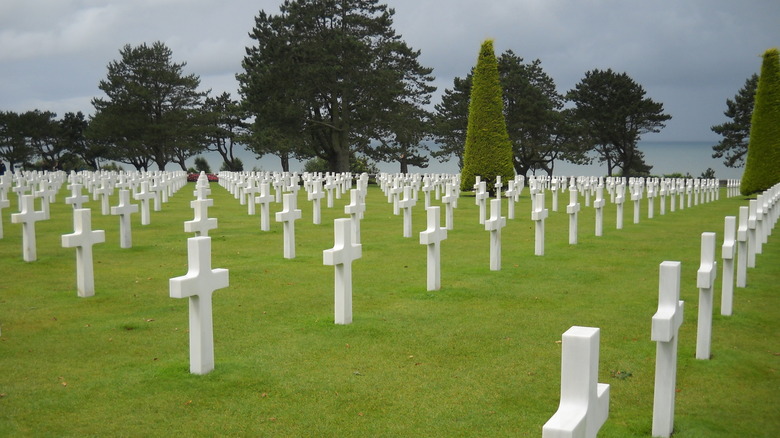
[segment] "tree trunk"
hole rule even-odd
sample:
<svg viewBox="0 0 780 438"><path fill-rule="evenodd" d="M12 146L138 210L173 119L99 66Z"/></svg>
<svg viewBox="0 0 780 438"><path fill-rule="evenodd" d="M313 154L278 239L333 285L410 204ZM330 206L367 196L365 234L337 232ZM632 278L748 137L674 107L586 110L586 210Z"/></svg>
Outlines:
<svg viewBox="0 0 780 438"><path fill-rule="evenodd" d="M283 172L289 172L289 154L285 152L281 152L279 155L281 162Z"/></svg>
<svg viewBox="0 0 780 438"><path fill-rule="evenodd" d="M408 165L407 161L405 157L401 157L400 161L399 159L400 165L400 172L403 174L407 174L408 172Z"/></svg>

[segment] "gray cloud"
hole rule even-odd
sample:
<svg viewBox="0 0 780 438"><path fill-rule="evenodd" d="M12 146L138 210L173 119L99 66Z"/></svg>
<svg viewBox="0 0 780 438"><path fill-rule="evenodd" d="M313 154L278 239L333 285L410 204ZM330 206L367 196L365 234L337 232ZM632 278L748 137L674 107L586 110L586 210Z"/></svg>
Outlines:
<svg viewBox="0 0 780 438"><path fill-rule="evenodd" d="M541 0L389 0L388 5L396 10L395 28L413 48L422 50L421 63L433 68L439 92L452 85L453 77L466 75L475 61L482 40L493 37L498 54L509 48L528 61L538 58L562 93L574 86L588 70L596 68L626 72L646 89L650 97L663 103L673 118L656 140L716 140L708 127L723 121L726 99L732 97L750 74L759 71L761 52L780 43L780 3L772 0L732 1L727 0L651 1L592 0L588 1ZM235 78L258 10L276 13L281 0L145 0L124 2L104 0L4 0L0 5L0 98L3 110L49 109L61 114L67 111L91 112L90 99L100 95L97 82L105 77L107 63L119 58L119 50L124 44L164 41L173 51L176 62L187 62L187 72L201 76L202 88L237 93Z"/></svg>

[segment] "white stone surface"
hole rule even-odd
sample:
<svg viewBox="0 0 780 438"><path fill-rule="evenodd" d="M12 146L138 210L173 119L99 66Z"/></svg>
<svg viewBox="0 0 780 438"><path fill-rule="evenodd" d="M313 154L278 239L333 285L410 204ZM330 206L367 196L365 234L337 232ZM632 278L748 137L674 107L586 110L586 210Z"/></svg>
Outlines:
<svg viewBox="0 0 780 438"><path fill-rule="evenodd" d="M543 438L595 438L599 430L606 421L609 411L609 384L598 383L600 329L596 328L573 326L562 335L561 396L558 411L543 425Z"/></svg>
<svg viewBox="0 0 780 438"><path fill-rule="evenodd" d="M578 243L578 213L580 210L580 205L578 201L578 191L576 186L572 185L569 190L570 196L570 201L566 209L567 213L569 216L569 244L573 245Z"/></svg>
<svg viewBox="0 0 780 438"><path fill-rule="evenodd" d="M490 270L496 271L501 269L501 231L506 225L506 218L501 215L501 209L502 199L490 199L490 218L485 221L485 230L490 232Z"/></svg>
<svg viewBox="0 0 780 438"><path fill-rule="evenodd" d="M212 295L215 290L228 287L229 283L229 273L227 269L212 269L211 252L211 237L200 236L187 239L188 253L188 270L186 275L169 279L169 293L172 298L189 298L189 331L190 353L190 373L195 374L206 374L214 369L213 315L212 308Z"/></svg>
<svg viewBox="0 0 780 438"><path fill-rule="evenodd" d="M294 193L288 193L283 195L283 210L275 214L276 222L283 222L283 254L284 258L289 259L295 258L295 220L301 219L301 210L296 209L297 203L297 195Z"/></svg>
<svg viewBox="0 0 780 438"><path fill-rule="evenodd" d="M699 303L696 352L696 358L702 360L710 360L710 355L712 328L713 300L713 290L717 272L717 264L715 260L715 244L716 234L711 232L706 232L701 234L701 263L697 275L697 286L699 289Z"/></svg>
<svg viewBox="0 0 780 438"><path fill-rule="evenodd" d="M544 241L545 229L545 220L548 216L548 211L545 207L544 190L536 194L536 198L533 207L531 218L535 223L535 255L540 256L544 256L545 239Z"/></svg>
<svg viewBox="0 0 780 438"><path fill-rule="evenodd" d="M207 237L209 230L217 228L218 222L216 218L208 218L208 207L213 206L214 199L199 199L189 202L194 211L194 220L184 222L184 231L195 233L196 236L202 236Z"/></svg>
<svg viewBox="0 0 780 438"><path fill-rule="evenodd" d="M747 284L746 280L747 276L748 244L748 227L749 207L745 206L741 206L739 209L737 236L737 270L736 287L744 288Z"/></svg>
<svg viewBox="0 0 780 438"><path fill-rule="evenodd" d="M92 230L91 219L91 209L77 209L73 210L74 218L74 233L60 236L63 248L76 248L76 260L77 292L79 297L89 297L94 296L94 269L92 245L105 242L105 231L101 230Z"/></svg>
<svg viewBox="0 0 780 438"><path fill-rule="evenodd" d="M734 276L734 261L736 254L736 216L726 216L724 222L724 242L722 246L722 254L723 266L721 296L721 314L725 316L732 316L733 308Z"/></svg>
<svg viewBox="0 0 780 438"><path fill-rule="evenodd" d="M352 272L351 268L352 262L362 257L362 245L353 243L352 241L351 220L346 218L334 219L334 247L323 251L323 264L334 266L335 275L334 288L334 324L345 325L352 323Z"/></svg>
<svg viewBox="0 0 780 438"><path fill-rule="evenodd" d="M11 215L11 223L22 223L22 251L24 261L29 262L37 260L37 251L35 223L46 219L46 214L42 211L35 211L35 199L33 195L22 195L20 199L21 211Z"/></svg>
<svg viewBox="0 0 780 438"><path fill-rule="evenodd" d="M132 248L132 238L131 217L132 213L137 213L140 207L136 204L130 204L130 191L126 189L120 189L118 193L119 203L117 206L111 207L111 215L119 215L120 248Z"/></svg>
<svg viewBox="0 0 780 438"><path fill-rule="evenodd" d="M440 207L436 206L432 206L427 209L427 229L420 233L420 244L427 245L427 291L440 290L441 264L440 243L447 238L447 231L446 227L440 227Z"/></svg>
<svg viewBox="0 0 780 438"><path fill-rule="evenodd" d="M651 340L657 342L652 432L653 437L669 437L673 431L676 387L678 337L679 329L683 321L684 302L680 300L680 284L681 262L666 261L660 264L659 277L659 301L657 313L652 317Z"/></svg>

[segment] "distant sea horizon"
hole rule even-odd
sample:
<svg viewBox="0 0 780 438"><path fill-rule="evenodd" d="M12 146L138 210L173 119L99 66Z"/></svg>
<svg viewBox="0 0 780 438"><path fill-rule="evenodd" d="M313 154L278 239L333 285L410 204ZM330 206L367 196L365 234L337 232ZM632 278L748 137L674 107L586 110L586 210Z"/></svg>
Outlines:
<svg viewBox="0 0 780 438"><path fill-rule="evenodd" d="M712 158L714 141L640 141L637 148L644 153L646 163L652 166L650 174L659 176L674 173L689 174L693 177L700 177L709 167L715 171L715 177L719 179L740 179L744 168L731 168L724 166L722 158L718 159ZM273 155L266 155L257 160L254 153L238 147L234 151L235 156L242 160L245 170L282 171L280 159ZM591 165L576 165L558 160L554 166L554 175L563 176L606 176L607 172L606 166L595 161ZM430 157L428 168L421 168L410 166L409 171L413 173L459 173L456 159L452 159L442 163ZM218 171L223 162L221 156L215 152L200 154L206 159L214 172ZM396 173L400 170L399 162L377 164L381 172ZM290 159L290 170L300 172L304 169L304 161ZM186 163L192 167L193 157ZM537 171L536 174L547 174L542 171Z"/></svg>

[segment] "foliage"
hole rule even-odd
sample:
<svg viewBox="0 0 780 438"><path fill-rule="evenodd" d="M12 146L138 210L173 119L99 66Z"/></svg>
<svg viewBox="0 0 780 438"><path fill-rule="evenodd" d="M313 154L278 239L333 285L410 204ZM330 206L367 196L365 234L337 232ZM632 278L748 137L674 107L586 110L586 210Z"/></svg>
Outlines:
<svg viewBox="0 0 780 438"><path fill-rule="evenodd" d="M25 118L14 112L0 112L0 158L9 161L9 170L13 170L17 165L21 165L31 160L34 155L34 151L31 145L27 140L27 130Z"/></svg>
<svg viewBox="0 0 780 438"><path fill-rule="evenodd" d="M92 103L96 111L88 131L88 137L111 147L110 158L133 165L137 169L147 169L152 161L162 170L171 161L178 163L185 170L184 161L204 149L202 131L202 100L206 93L197 91L200 81L199 76L182 74L186 63L173 63L172 52L163 42L156 42L151 45L145 43L135 47L126 44L120 51L121 60L109 62L107 78L99 82L99 89L106 94L106 98L94 98Z"/></svg>
<svg viewBox="0 0 780 438"><path fill-rule="evenodd" d="M210 166L208 162L205 158L201 156L194 157L194 168L197 173L204 172L208 174L212 173Z"/></svg>
<svg viewBox="0 0 780 438"><path fill-rule="evenodd" d="M228 161L223 162L220 168L220 171L231 171L238 172L243 171L243 161L236 157L230 162L226 162Z"/></svg>
<svg viewBox="0 0 780 438"><path fill-rule="evenodd" d="M587 133L590 144L594 146L599 156L599 161L605 162L610 176L616 167L620 168L623 176L647 175L651 168L644 161L643 153L636 146L642 134L655 133L665 126L664 122L672 118L663 112L663 104L646 97L646 91L625 73L618 74L610 69L604 70L595 69L586 73L584 78L566 96L576 105L573 115Z"/></svg>
<svg viewBox="0 0 780 438"><path fill-rule="evenodd" d="M124 170L123 167L114 162L108 162L108 163L101 166L99 170L112 171L118 172Z"/></svg>
<svg viewBox="0 0 780 438"><path fill-rule="evenodd" d="M701 174L700 178L707 179L714 179L716 176L714 169L710 168L708 168Z"/></svg>
<svg viewBox="0 0 780 438"><path fill-rule="evenodd" d="M487 40L482 45L472 80L473 84L470 95L468 123L464 155L464 165L461 175L461 190L471 190L478 174L492 193L498 176L505 182L514 177L512 162L512 148L507 131L503 110L502 92L499 78L497 61L493 49L493 40Z"/></svg>
<svg viewBox="0 0 780 438"><path fill-rule="evenodd" d="M248 134L248 124L245 120L248 116L238 101L232 100L229 93L225 92L215 98L207 97L204 103L204 110L206 137L209 150L218 152L223 159L225 170L234 170L238 168L234 151L234 147L237 143L246 141Z"/></svg>
<svg viewBox="0 0 780 438"><path fill-rule="evenodd" d="M777 49L769 49L764 54L755 97L755 106L752 114L749 144L745 168L741 182L740 192L744 195L748 195L766 190L780 181L780 54Z"/></svg>
<svg viewBox="0 0 780 438"><path fill-rule="evenodd" d="M428 136L431 115L420 107L406 103L399 105L398 110L391 115L391 128L384 138L381 138L378 146L366 149L365 154L379 161L392 162L398 162L400 166L400 173L409 173L409 166L428 168L428 156L423 153L428 151L428 147L424 142Z"/></svg>
<svg viewBox="0 0 780 438"><path fill-rule="evenodd" d="M465 78L454 77L453 89L445 89L441 98L441 102L435 105L435 112L433 119L434 138L436 139L439 149L431 152L431 156L442 162L447 161L452 155L456 156L459 170L463 169L463 154L465 146L468 121L469 96L471 89L473 71Z"/></svg>
<svg viewBox="0 0 780 438"><path fill-rule="evenodd" d="M377 174L380 172L375 162L373 162L369 157L358 155L350 157L350 167L349 172L356 174L368 173L369 174ZM326 160L316 157L309 160L304 163L303 171L311 173L322 173L329 172L329 164Z"/></svg>
<svg viewBox="0 0 780 438"><path fill-rule="evenodd" d="M386 133L398 131L390 116L403 105L419 106L428 102L433 87L429 86L431 69L423 67L418 63L419 52L411 49L392 28L394 11L374 0L295 0L282 3L279 15L270 15L261 10L255 19L255 26L250 34L256 45L248 48L242 64L244 72L237 75L244 104L255 120L252 133L260 138L254 143L265 150L274 149L276 143L267 142L268 138L282 139L283 154L289 155L291 151L301 157L315 156L328 160L330 171L348 171L350 152L367 148L371 139L382 139Z"/></svg>
<svg viewBox="0 0 780 438"><path fill-rule="evenodd" d="M758 82L758 75L754 74L745 81L745 85L738 91L733 100L727 99L727 109L724 113L731 121L718 125L712 126L711 130L724 138L717 144L713 146L713 158L724 158L724 165L728 167L743 167L744 159L748 149L748 142L750 134L751 119L755 100L755 95Z"/></svg>

